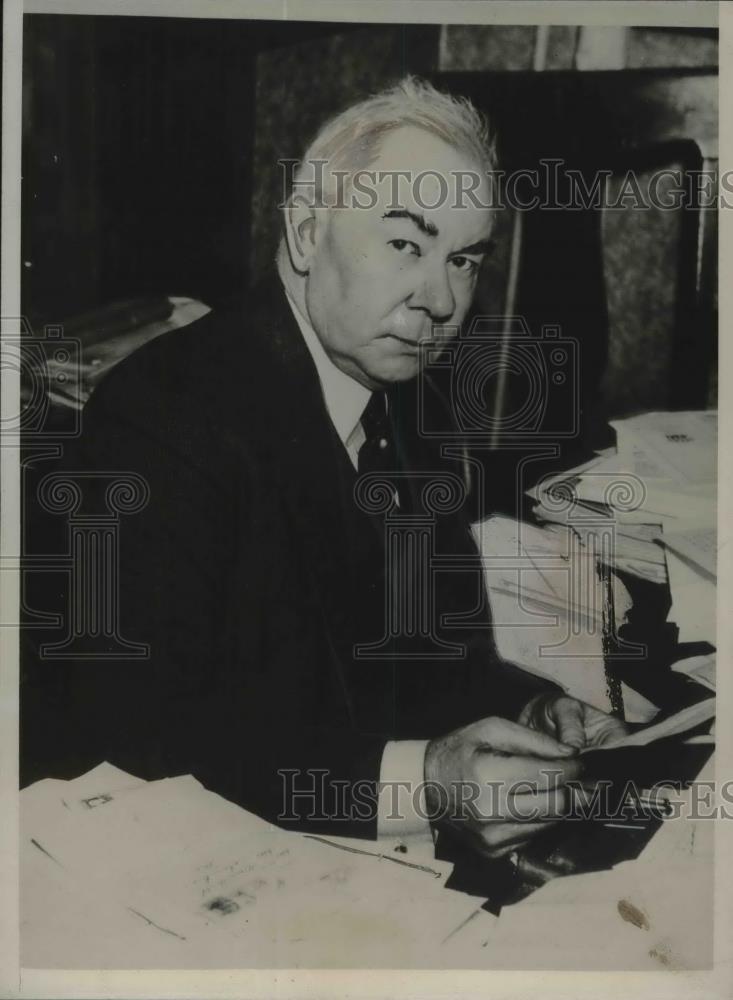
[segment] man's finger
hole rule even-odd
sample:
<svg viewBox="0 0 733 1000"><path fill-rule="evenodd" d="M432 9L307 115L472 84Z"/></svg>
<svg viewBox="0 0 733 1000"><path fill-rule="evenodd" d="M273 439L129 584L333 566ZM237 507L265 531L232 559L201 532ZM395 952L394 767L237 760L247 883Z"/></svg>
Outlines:
<svg viewBox="0 0 733 1000"><path fill-rule="evenodd" d="M575 753L577 748L572 745L564 744L548 734L527 727L503 718L489 718L475 724L472 734L486 749L547 759L570 756Z"/></svg>
<svg viewBox="0 0 733 1000"><path fill-rule="evenodd" d="M566 789L560 787L549 791L530 792L522 794L509 794L506 804L507 816L509 820L523 822L550 822L566 817L568 809L568 795Z"/></svg>
<svg viewBox="0 0 733 1000"><path fill-rule="evenodd" d="M477 781L495 786L500 782L505 795L515 790L520 791L523 782L526 791L535 790L540 792L555 788L569 780L579 777L583 768L583 762L580 756L545 758L515 754L508 756L497 756L488 748L476 752L474 759L474 773Z"/></svg>
<svg viewBox="0 0 733 1000"><path fill-rule="evenodd" d="M501 824L507 822L522 823L553 822L568 815L569 794L562 785L551 790L520 794L513 794L511 784L500 787L487 787L465 807L472 820L479 823L497 822Z"/></svg>
<svg viewBox="0 0 733 1000"><path fill-rule="evenodd" d="M549 706L549 713L555 722L558 739L566 744L580 749L586 744L583 707L579 701L569 698L560 698Z"/></svg>

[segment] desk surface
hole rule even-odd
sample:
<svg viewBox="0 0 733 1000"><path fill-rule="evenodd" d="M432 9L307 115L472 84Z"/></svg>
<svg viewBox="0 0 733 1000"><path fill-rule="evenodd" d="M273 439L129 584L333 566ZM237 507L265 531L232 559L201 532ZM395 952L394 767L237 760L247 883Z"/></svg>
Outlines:
<svg viewBox="0 0 733 1000"><path fill-rule="evenodd" d="M304 859L313 877L299 881L298 863L286 876L288 883L274 905L263 896L248 926L231 935L220 930L229 918L222 907L205 927L183 913L184 896L171 887L171 872L179 887L193 869L187 862L193 837L180 839L181 819L189 815L197 844L215 843L221 870L235 838L237 857L289 845L294 853L317 846L301 835L281 832L207 791L191 778L146 784L117 772L109 801L87 810L83 818L97 824L88 839L74 835L76 854L64 840L63 825L55 821L50 833L49 790L58 810L73 808L72 782L41 782L23 791L21 962L27 968L210 968L287 967L575 969L700 969L712 965L713 822L690 817L691 793L683 793L687 817L666 821L639 858L604 872L556 879L496 917L478 907L481 901L442 887L451 867L433 859L432 843L423 838L399 843L395 841L340 841L369 853L363 857L327 846ZM142 839L146 859L140 880L109 877L109 857L119 858L113 833L130 843L121 816L139 831L144 818L150 829ZM378 859L379 853L419 867L414 870ZM177 860L156 886L156 877L172 855ZM700 778L713 774L710 761ZM103 814L116 801L119 811Z"/></svg>

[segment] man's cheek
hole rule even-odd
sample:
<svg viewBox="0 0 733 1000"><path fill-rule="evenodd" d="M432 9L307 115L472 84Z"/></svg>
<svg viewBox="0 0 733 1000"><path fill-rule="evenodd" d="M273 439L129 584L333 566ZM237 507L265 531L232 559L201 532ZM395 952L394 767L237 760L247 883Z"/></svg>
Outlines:
<svg viewBox="0 0 733 1000"><path fill-rule="evenodd" d="M456 326L460 326L467 314L473 300L476 288L476 281L474 278L470 283L466 282L459 285L454 285L452 289L455 303L453 315L449 321L449 325Z"/></svg>
<svg viewBox="0 0 733 1000"><path fill-rule="evenodd" d="M431 327L430 348L432 356L441 356L449 346L456 341L458 333L458 328L460 324L460 320L452 320L445 324Z"/></svg>

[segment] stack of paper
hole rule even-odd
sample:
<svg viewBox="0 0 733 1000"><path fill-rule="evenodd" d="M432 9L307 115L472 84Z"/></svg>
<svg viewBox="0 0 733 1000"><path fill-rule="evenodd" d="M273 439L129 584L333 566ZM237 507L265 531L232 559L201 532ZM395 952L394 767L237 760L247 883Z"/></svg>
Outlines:
<svg viewBox="0 0 733 1000"><path fill-rule="evenodd" d="M717 459L717 414L714 410L647 414L612 422L617 436L617 450L606 450L581 467L544 480L529 493L537 501L533 511L540 520L568 525L584 542L598 547L604 532L614 537L604 559L611 565L647 579L661 581L664 570L656 549L665 551L674 606L669 618L679 624L681 641L715 641L715 598L717 539L716 467Z"/></svg>
<svg viewBox="0 0 733 1000"><path fill-rule="evenodd" d="M423 962L476 907L476 900L444 888L451 865L395 852L392 845L379 842L315 838L281 830L206 790L191 776L144 783L106 764L74 781L42 780L21 794L21 829L23 846L23 964L37 966L166 965L196 967L356 966ZM48 912L47 899L55 894L78 921L66 936ZM117 935L116 951L106 938Z"/></svg>
<svg viewBox="0 0 733 1000"><path fill-rule="evenodd" d="M700 684L714 691L716 690L716 653L692 656L672 664L671 669L676 672L686 675Z"/></svg>
<svg viewBox="0 0 733 1000"><path fill-rule="evenodd" d="M566 687L573 695L605 711L611 710L605 667L603 643L604 617L607 613L608 586L598 571L598 554L593 546L583 544L581 536L566 525L552 524L542 528L501 516L493 516L473 526L474 533L482 558L485 584L490 597L495 637L501 656L529 670L548 677ZM618 577L611 577L615 617L620 621L632 604L628 592ZM654 705L641 705L633 721L646 721L655 711ZM663 563L663 553L655 546L654 551Z"/></svg>
<svg viewBox="0 0 733 1000"><path fill-rule="evenodd" d="M543 520L572 524L577 530L594 530L606 522L619 530L619 539L625 538L625 552L617 546L620 559L643 576L651 557L649 543L655 541L653 534L640 535L637 526L630 533L629 526L658 525L662 527L656 539L709 578L715 578L716 513L717 412L713 411L652 413L612 422L617 436L617 451L607 450L579 468L544 480L529 493L537 502L534 512Z"/></svg>
<svg viewBox="0 0 733 1000"><path fill-rule="evenodd" d="M651 466L650 471L638 473L645 478L665 478L677 484L686 484L693 487L705 484L714 486L716 480L717 458L717 411L654 412L610 423L616 431L618 454L625 459L634 454L636 460ZM655 466L659 473L651 471Z"/></svg>

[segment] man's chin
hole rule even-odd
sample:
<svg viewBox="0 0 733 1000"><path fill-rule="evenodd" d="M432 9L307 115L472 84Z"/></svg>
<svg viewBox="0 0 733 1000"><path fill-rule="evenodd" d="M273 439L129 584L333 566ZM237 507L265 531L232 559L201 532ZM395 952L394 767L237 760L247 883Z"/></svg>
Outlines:
<svg viewBox="0 0 733 1000"><path fill-rule="evenodd" d="M378 365L373 365L368 373L371 379L383 385L409 380L415 378L421 369L421 357L414 355L394 357L384 360Z"/></svg>

